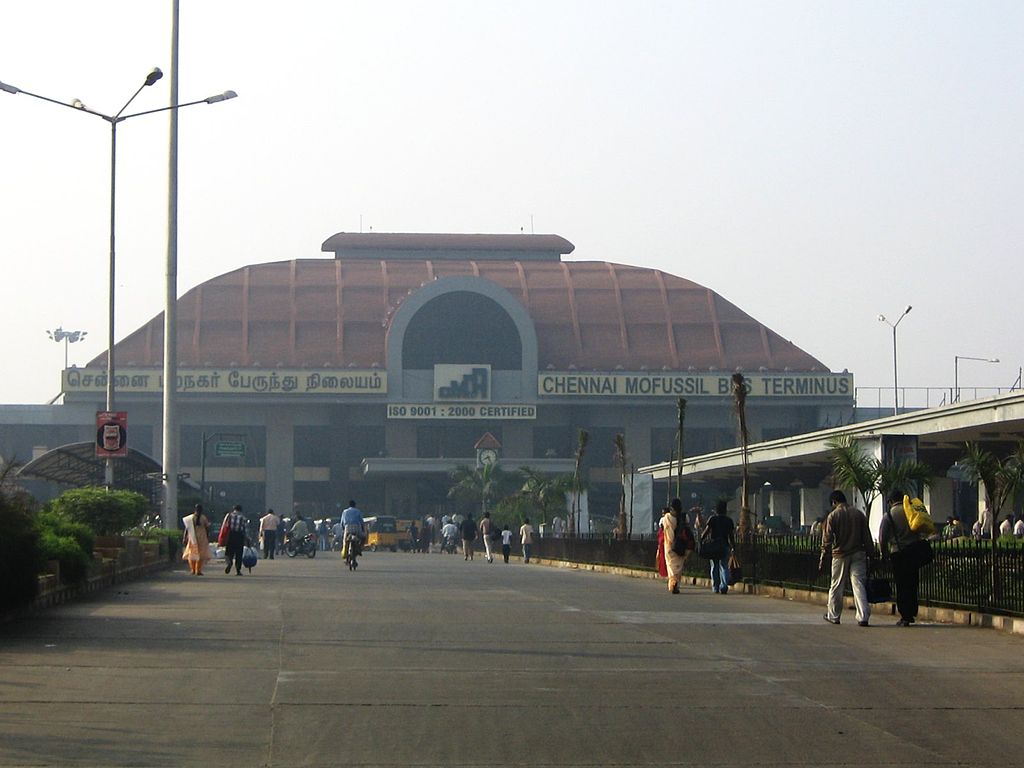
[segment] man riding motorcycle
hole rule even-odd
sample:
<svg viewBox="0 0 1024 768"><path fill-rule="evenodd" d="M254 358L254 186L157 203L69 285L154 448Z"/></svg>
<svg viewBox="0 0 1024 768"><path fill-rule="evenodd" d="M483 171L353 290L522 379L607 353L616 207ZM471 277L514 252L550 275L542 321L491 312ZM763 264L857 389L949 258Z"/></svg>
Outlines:
<svg viewBox="0 0 1024 768"><path fill-rule="evenodd" d="M292 541L297 543L302 541L309 534L309 528L306 522L302 517L301 514L297 514L295 522L292 525L288 532L288 538Z"/></svg>

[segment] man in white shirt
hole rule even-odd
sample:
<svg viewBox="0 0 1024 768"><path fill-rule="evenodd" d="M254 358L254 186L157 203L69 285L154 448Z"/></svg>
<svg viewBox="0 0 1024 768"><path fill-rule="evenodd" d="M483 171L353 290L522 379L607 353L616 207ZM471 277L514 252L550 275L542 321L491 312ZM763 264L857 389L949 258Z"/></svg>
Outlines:
<svg viewBox="0 0 1024 768"><path fill-rule="evenodd" d="M273 509L268 509L268 513L260 519L259 531L259 535L263 543L263 555L264 559L274 559L274 555L276 550L276 541L277 531L280 524L280 518L274 513Z"/></svg>
<svg viewBox="0 0 1024 768"><path fill-rule="evenodd" d="M521 542L523 551L524 563L529 563L531 554L533 539L533 528L528 518L524 518L524 523L520 529Z"/></svg>
<svg viewBox="0 0 1024 768"><path fill-rule="evenodd" d="M1024 515L1018 519L1013 528L1013 535L1018 538L1024 538Z"/></svg>

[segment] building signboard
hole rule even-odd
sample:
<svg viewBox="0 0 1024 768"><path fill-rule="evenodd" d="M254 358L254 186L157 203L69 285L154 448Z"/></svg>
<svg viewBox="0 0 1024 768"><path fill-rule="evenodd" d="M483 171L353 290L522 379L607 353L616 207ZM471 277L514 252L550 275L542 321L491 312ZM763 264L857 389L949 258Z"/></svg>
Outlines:
<svg viewBox="0 0 1024 768"><path fill-rule="evenodd" d="M584 373L571 372L545 372L538 375L538 396L543 397L721 397L731 395L731 374L685 374L668 372L614 373ZM854 395L853 376L849 374L782 373L778 374L757 373L745 376L749 396L757 398L766 397L778 398L839 397L849 400Z"/></svg>
<svg viewBox="0 0 1024 768"><path fill-rule="evenodd" d="M401 404L389 404L387 408L387 419L398 419L450 420L457 419L525 420L536 419L538 406L523 404L482 404L470 403L458 404L436 403L412 404Z"/></svg>
<svg viewBox="0 0 1024 768"><path fill-rule="evenodd" d="M177 392L184 394L251 394L290 395L387 394L387 373L379 370L331 369L271 369L211 368L207 369L179 369L177 379ZM120 393L158 393L162 391L163 377L161 371L152 369L119 369L115 375L115 388ZM103 393L106 387L106 372L100 369L70 368L63 372L63 392L68 393Z"/></svg>
<svg viewBox="0 0 1024 768"><path fill-rule="evenodd" d="M491 365L483 364L462 365L442 364L435 364L434 369L434 401L439 402L490 402Z"/></svg>

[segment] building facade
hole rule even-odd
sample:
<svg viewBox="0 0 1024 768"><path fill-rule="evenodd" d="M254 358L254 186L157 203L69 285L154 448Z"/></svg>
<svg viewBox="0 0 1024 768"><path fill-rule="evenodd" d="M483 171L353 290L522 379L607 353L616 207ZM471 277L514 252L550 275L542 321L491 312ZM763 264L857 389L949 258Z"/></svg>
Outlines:
<svg viewBox="0 0 1024 768"><path fill-rule="evenodd" d="M562 259L575 248L562 237L550 235L341 234L323 242L325 257L251 265L207 281L178 299L180 464L211 502L331 516L353 497L366 509L406 517L445 509L451 468L477 462L476 444L488 432L499 443L498 460L505 470L528 466L548 472L571 472L579 429L590 432L586 457L592 518L610 520L616 511L621 477L613 461L614 435L623 434L630 463L639 467L667 458L674 452L678 398L687 399L685 449L689 456L732 447L736 442L729 381L736 370L749 380L748 418L756 440L770 439L851 421L854 393L852 375L834 372L709 289L663 271L603 262ZM143 454L161 456L162 322L160 314L116 345L118 409L128 411L128 443ZM73 438L92 439L93 421L82 416L103 409L106 355L63 375L64 403L45 416L22 414L3 439L37 453Z"/></svg>

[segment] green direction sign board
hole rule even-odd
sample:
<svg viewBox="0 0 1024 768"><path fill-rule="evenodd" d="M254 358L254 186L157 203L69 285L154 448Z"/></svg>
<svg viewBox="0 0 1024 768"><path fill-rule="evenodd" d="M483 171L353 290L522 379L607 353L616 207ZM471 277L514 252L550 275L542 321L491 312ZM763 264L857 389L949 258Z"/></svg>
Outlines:
<svg viewBox="0 0 1024 768"><path fill-rule="evenodd" d="M244 457L246 452L244 442L239 440L229 440L227 441L220 441L215 444L215 455L218 457Z"/></svg>

